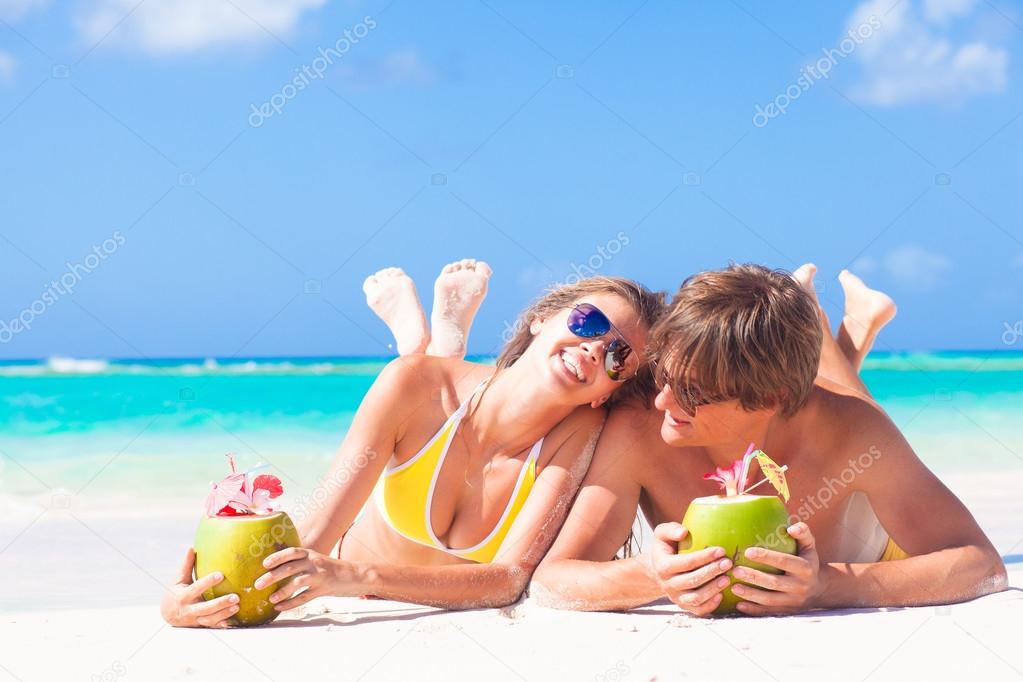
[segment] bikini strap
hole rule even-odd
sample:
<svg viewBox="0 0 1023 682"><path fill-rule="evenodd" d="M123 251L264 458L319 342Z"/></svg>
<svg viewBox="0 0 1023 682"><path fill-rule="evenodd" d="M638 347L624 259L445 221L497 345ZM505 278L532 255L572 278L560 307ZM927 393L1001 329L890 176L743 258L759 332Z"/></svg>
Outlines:
<svg viewBox="0 0 1023 682"><path fill-rule="evenodd" d="M459 407L455 414L458 414L458 419L461 419L471 402L488 383L493 377L492 375L484 379L475 387L470 395Z"/></svg>
<svg viewBox="0 0 1023 682"><path fill-rule="evenodd" d="M544 437L541 437L534 445L527 457L526 462L527 467L532 459L533 462L538 462L543 443L544 443Z"/></svg>

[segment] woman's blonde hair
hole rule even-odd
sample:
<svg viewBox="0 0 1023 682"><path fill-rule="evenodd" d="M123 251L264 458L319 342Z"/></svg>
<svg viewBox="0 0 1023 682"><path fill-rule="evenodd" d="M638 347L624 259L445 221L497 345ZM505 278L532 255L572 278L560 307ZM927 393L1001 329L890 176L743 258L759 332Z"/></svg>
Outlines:
<svg viewBox="0 0 1023 682"><path fill-rule="evenodd" d="M496 360L497 368L509 368L526 350L534 338L529 326L533 320L550 318L560 311L571 307L585 296L597 294L609 294L616 295L625 300L637 314L641 323L649 329L658 321L665 309L665 296L663 292L652 292L641 284L625 278L602 276L595 276L579 280L574 283L557 285L527 307L520 315L514 328L514 334L508 341ZM639 397L647 407L655 392L655 388L650 363L642 362L637 375L624 383L621 388L613 393L608 405ZM634 349L638 353L644 349Z"/></svg>

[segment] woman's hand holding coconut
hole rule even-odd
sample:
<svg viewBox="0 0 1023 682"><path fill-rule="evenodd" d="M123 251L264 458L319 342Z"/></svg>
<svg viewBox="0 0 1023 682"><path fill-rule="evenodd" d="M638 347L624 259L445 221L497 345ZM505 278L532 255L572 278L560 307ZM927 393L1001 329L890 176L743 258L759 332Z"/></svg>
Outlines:
<svg viewBox="0 0 1023 682"><path fill-rule="evenodd" d="M825 590L826 581L822 573L814 538L807 524L800 521L786 530L797 542L798 550L795 556L759 547L750 547L744 552L747 559L776 568L784 573L778 575L767 573L750 567L740 566L734 569L732 576L751 585L736 584L732 589L733 593L742 599L736 606L737 610L748 615L773 615L802 612L815 607L814 600Z"/></svg>
<svg viewBox="0 0 1023 682"><path fill-rule="evenodd" d="M300 606L319 596L357 596L365 593L366 589L355 564L330 557L311 549L292 547L273 554L263 561L264 568L271 569L255 581L254 588L259 589L291 578L269 597L277 611L283 611Z"/></svg>
<svg viewBox="0 0 1023 682"><path fill-rule="evenodd" d="M239 611L237 594L229 594L207 601L203 600L203 593L223 581L224 577L220 572L211 573L198 580L193 581L193 573L196 555L194 549L189 547L175 584L168 588L161 602L161 614L167 623L177 627L211 627L224 628L230 626L229 619Z"/></svg>

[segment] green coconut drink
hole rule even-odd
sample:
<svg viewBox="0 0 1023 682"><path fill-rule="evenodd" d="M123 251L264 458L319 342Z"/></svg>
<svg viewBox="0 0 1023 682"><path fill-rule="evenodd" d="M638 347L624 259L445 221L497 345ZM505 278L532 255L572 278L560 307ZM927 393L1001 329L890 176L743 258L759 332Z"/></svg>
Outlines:
<svg viewBox="0 0 1023 682"><path fill-rule="evenodd" d="M273 620L280 614L269 601L269 597L284 581L257 590L253 586L256 580L267 571L262 564L265 558L280 550L301 545L299 535L289 515L271 508L271 501L283 493L281 482L276 476L266 474L254 475L263 465L242 473L236 472L233 455L227 454L231 474L213 485L206 502L206 513L199 523L194 542L196 554L195 571L197 580L213 572L222 572L224 579L202 595L208 600L232 593L239 596L239 610L229 622L242 626L262 625Z"/></svg>
<svg viewBox="0 0 1023 682"><path fill-rule="evenodd" d="M787 532L791 519L782 501L775 495L768 496L750 495L745 492L769 481L787 501L789 494L784 472L788 467L780 467L764 453L751 444L744 457L727 469L718 468L715 472L704 475L704 479L717 481L727 494L696 498L689 506L681 523L689 533L679 544L678 554L693 552L710 547L722 547L735 566L741 566L773 574L781 573L779 569L745 558L745 550L751 547L760 547L792 555L796 554L797 543ZM730 584L722 591L722 600L713 613L718 615L732 613L740 600L730 589L737 583L750 584L736 579L730 569L727 574ZM757 460L766 479L746 489L745 483L752 459Z"/></svg>
<svg viewBox="0 0 1023 682"><path fill-rule="evenodd" d="M289 516L282 511L269 515L254 515L205 517L200 520L194 542L196 553L195 571L197 579L219 570L225 578L203 595L206 600L233 593L239 596L239 610L233 618L235 624L243 626L262 625L275 619L279 614L268 599L281 583L276 583L260 591L252 587L257 578L267 571L262 565L263 560L270 555L285 548L300 546L301 542L297 531Z"/></svg>
<svg viewBox="0 0 1023 682"><path fill-rule="evenodd" d="M746 548L757 546L789 554L796 554L796 542L785 530L790 524L788 511L777 496L743 495L698 497L691 502L682 522L689 534L679 544L679 553L686 553L710 547L722 547L735 566L741 566L776 574L782 572L774 568L748 559L744 555ZM727 574L731 582L723 592L721 602L713 613L718 614L733 613L739 600L730 589L737 581L730 570Z"/></svg>

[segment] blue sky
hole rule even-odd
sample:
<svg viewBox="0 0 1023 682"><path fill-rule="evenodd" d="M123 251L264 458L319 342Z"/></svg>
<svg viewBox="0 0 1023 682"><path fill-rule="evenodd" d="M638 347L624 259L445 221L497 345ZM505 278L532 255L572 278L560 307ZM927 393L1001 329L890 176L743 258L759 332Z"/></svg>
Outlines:
<svg viewBox="0 0 1023 682"><path fill-rule="evenodd" d="M744 1L686 5L661 1L563 4L470 0L455 3L327 2L320 0L0 0L0 197L0 358L388 354L386 330L364 306L361 279L378 268L397 264L413 275L429 308L434 275L447 260L485 258L496 272L473 334L471 351L492 352L519 309L545 286L588 266L671 291L692 272L745 260L791 269L809 259L820 265L821 297L834 317L842 307L835 275L847 265L897 300L901 311L879 344L887 349L1002 348L1004 327L1023 319L1023 228L1021 222L1023 103L1019 79L1023 8L1005 0L901 0L766 7ZM63 292L50 286L71 271Z"/></svg>

